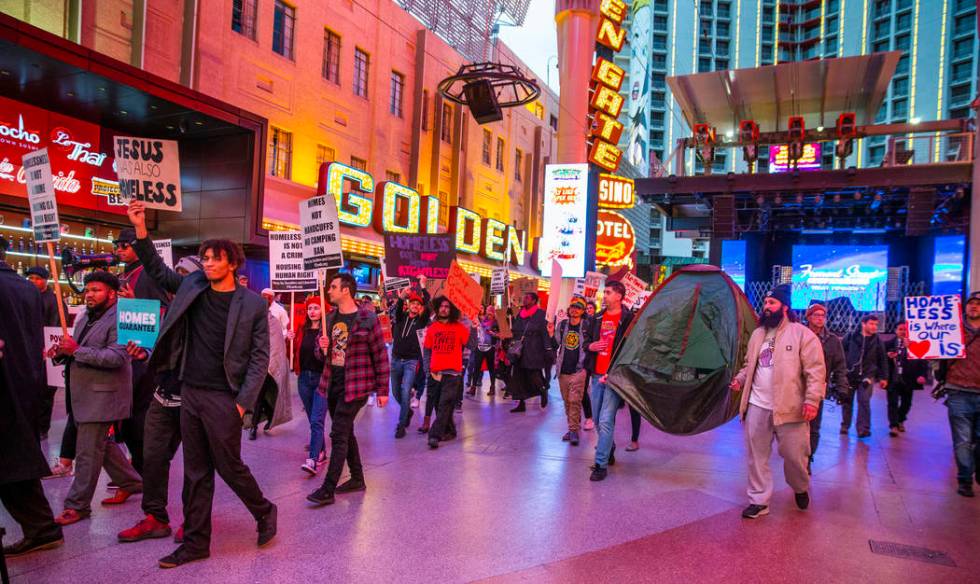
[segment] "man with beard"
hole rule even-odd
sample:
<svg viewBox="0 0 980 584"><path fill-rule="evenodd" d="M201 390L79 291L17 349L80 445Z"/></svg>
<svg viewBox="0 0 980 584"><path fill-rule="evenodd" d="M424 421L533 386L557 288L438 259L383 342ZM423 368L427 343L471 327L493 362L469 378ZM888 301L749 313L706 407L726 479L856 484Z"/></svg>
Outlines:
<svg viewBox="0 0 980 584"><path fill-rule="evenodd" d="M424 348L432 353L429 362L430 379L429 384L429 399L437 399L436 418L430 429L428 443L430 448L437 449L440 441L455 438L457 433L453 417L453 406L462 395L463 376L463 349L469 338L470 332L467 326L459 322L460 312L447 298L440 296L433 301L437 319L427 328L424 343Z"/></svg>
<svg viewBox="0 0 980 584"><path fill-rule="evenodd" d="M842 405L842 418L840 434L848 434L852 419L855 395L858 403L858 412L856 426L859 438L866 438L871 436L871 400L874 384L880 382L881 389L887 389L889 369L886 350L878 335L879 317L873 314L862 317L859 329L846 336L843 341L848 371L848 381L852 391Z"/></svg>
<svg viewBox="0 0 980 584"><path fill-rule="evenodd" d="M769 462L773 438L778 441L778 452L783 459L786 482L794 489L796 505L802 510L809 506L807 461L810 453L808 423L815 418L826 388L826 370L822 346L818 337L806 327L791 320L789 285L781 285L774 288L765 298L759 325L750 338L745 365L729 385L734 392L745 388L741 395L740 414L745 426L748 461L748 495L750 503L741 514L745 518L756 518L769 513L769 503L774 488Z"/></svg>
<svg viewBox="0 0 980 584"><path fill-rule="evenodd" d="M826 328L827 310L823 304L812 304L806 311L807 326L820 340L822 346L826 367L827 395L830 395L830 388L834 388L837 395L846 397L850 392L847 379L847 371L843 348L840 338ZM823 401L821 400L816 417L810 423L810 444L811 450L807 468L810 473L811 464L819 443L823 409Z"/></svg>
<svg viewBox="0 0 980 584"><path fill-rule="evenodd" d="M522 343L520 355L511 365L511 376L506 390L520 403L510 411L514 413L526 411L525 400L540 396L542 409L548 405L548 389L543 372L547 364L545 345L547 334L547 324L544 310L538 306L539 298L535 292L527 292L522 299L522 307L512 325L513 340Z"/></svg>

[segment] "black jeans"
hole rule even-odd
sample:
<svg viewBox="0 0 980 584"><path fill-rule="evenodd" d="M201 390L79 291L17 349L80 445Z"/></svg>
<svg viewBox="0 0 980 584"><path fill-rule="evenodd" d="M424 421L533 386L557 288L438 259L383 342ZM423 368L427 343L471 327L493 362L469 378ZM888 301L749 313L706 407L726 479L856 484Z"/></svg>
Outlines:
<svg viewBox="0 0 980 584"><path fill-rule="evenodd" d="M438 403L436 411L436 418L430 429L429 438L442 439L448 436L455 436L457 431L453 416L455 402L462 397L463 380L461 375L447 375L443 374L442 379L438 381L430 377L430 398L434 395L438 395Z"/></svg>
<svg viewBox="0 0 980 584"><path fill-rule="evenodd" d="M812 461L820 440L820 430L822 422L823 410L824 403L821 399L816 416L810 423L810 460Z"/></svg>
<svg viewBox="0 0 980 584"><path fill-rule="evenodd" d="M582 405L584 418L589 420L593 419L592 404L590 396L591 380L591 374L587 374L585 389L583 393Z"/></svg>
<svg viewBox="0 0 980 584"><path fill-rule="evenodd" d="M494 360L496 351L493 349L486 351L474 351L472 361L472 368L470 374L470 387L480 387L482 384L483 373L482 372L482 366L485 362L490 377L491 389L495 388L495 367Z"/></svg>
<svg viewBox="0 0 980 584"><path fill-rule="evenodd" d="M50 429L54 403L57 387L51 386L47 386L42 390L41 405L38 421L38 429L40 434L47 434Z"/></svg>
<svg viewBox="0 0 980 584"><path fill-rule="evenodd" d="M155 399L151 403L146 415L143 449L143 493L141 505L145 514L151 515L161 522L169 523L167 508L169 489L169 473L172 460L181 442L180 407L165 407ZM185 481L181 499L186 506L187 500L187 487Z"/></svg>
<svg viewBox="0 0 980 584"><path fill-rule="evenodd" d="M184 508L184 548L193 553L209 551L211 534L211 515L214 490L215 470L245 505L257 521L272 510L272 503L264 497L250 470L241 459L242 420L237 410L233 394L229 391L211 390L185 385L181 388L182 402L180 415L181 435L183 443L186 502Z"/></svg>
<svg viewBox="0 0 980 584"><path fill-rule="evenodd" d="M350 402L345 401L344 387L335 390L332 386L327 397L328 412L331 418L331 448L328 468L324 481L323 486L331 492L335 490L341 476L344 464L346 461L352 479L358 479L363 481L364 477L357 440L354 434L354 421L359 411L366 404L367 398L358 399Z"/></svg>
<svg viewBox="0 0 980 584"><path fill-rule="evenodd" d="M900 424L904 424L906 420L912 404L913 394L913 389L901 381L897 382L887 387L888 418L890 428L894 428Z"/></svg>
<svg viewBox="0 0 980 584"><path fill-rule="evenodd" d="M631 406L629 406L629 410L631 422L631 441L635 442L639 441L641 424L642 419L639 413Z"/></svg>
<svg viewBox="0 0 980 584"><path fill-rule="evenodd" d="M11 516L21 526L25 539L45 539L61 536L61 529L54 521L53 513L44 493L40 478L12 483L0 484L0 500Z"/></svg>
<svg viewBox="0 0 980 584"><path fill-rule="evenodd" d="M116 428L119 430L117 442L121 442L125 444L130 454L133 468L142 476L144 463L144 440L145 422L147 411L146 407L145 408L134 409L132 417L121 421Z"/></svg>
<svg viewBox="0 0 980 584"><path fill-rule="evenodd" d="M433 379L430 375L426 374L426 391L427 397L425 407L425 417L431 417L439 402L440 398L440 384Z"/></svg>

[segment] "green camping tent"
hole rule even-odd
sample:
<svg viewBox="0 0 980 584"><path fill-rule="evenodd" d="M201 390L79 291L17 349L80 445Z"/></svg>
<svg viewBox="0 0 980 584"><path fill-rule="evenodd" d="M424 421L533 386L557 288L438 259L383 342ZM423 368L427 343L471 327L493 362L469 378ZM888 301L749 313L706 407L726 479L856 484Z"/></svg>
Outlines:
<svg viewBox="0 0 980 584"><path fill-rule="evenodd" d="M727 387L743 363L749 338L756 325L756 315L744 294L720 268L704 264L687 266L677 271L652 294L635 319L609 372L608 384L654 426L670 434L689 435L707 431L727 422L737 414L740 395Z"/></svg>

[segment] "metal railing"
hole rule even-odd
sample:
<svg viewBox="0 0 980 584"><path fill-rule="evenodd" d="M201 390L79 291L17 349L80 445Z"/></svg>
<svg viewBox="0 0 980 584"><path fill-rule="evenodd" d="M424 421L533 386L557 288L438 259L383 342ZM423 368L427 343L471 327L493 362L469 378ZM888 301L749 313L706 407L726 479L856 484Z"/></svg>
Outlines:
<svg viewBox="0 0 980 584"><path fill-rule="evenodd" d="M913 164L933 164L968 163L973 160L974 134L970 133L954 133L950 134L929 134L910 136L893 136L889 138L886 155L883 165L889 167Z"/></svg>

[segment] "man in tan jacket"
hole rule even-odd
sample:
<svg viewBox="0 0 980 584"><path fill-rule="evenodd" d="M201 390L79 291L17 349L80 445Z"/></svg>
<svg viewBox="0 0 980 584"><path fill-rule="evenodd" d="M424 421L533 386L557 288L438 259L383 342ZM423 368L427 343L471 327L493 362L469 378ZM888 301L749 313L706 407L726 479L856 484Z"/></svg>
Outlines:
<svg viewBox="0 0 980 584"><path fill-rule="evenodd" d="M750 504L742 513L744 518L755 518L769 513L769 503L773 490L773 480L769 462L773 437L778 441L778 452L783 459L786 482L794 489L796 504L801 510L809 506L807 462L810 454L809 422L815 418L826 389L826 372L823 351L819 338L806 327L796 322L790 310L790 289L788 285L776 286L766 297L758 327L750 338L745 365L730 384L733 391L746 390L741 393L740 415L745 423L748 458L749 484L747 492Z"/></svg>

